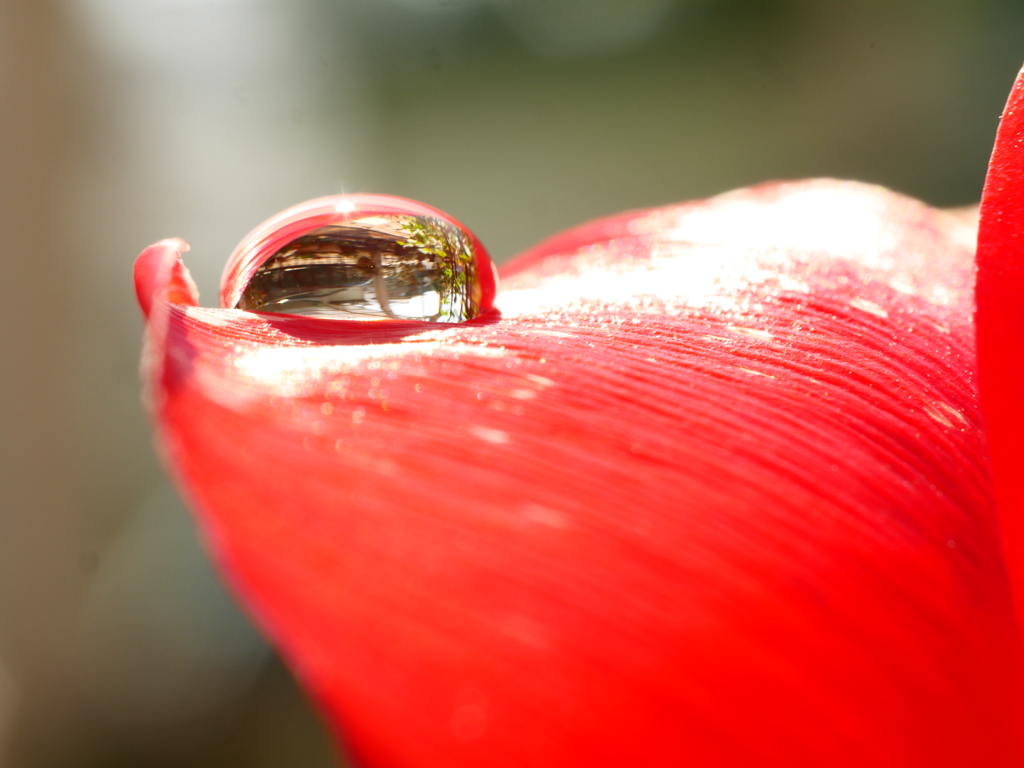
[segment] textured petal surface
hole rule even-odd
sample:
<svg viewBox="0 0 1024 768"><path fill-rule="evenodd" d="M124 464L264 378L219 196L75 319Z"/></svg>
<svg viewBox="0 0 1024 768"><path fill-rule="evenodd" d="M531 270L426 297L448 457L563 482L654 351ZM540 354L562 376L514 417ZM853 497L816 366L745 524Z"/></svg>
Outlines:
<svg viewBox="0 0 1024 768"><path fill-rule="evenodd" d="M555 237L506 269L496 312L461 325L308 319L174 305L150 333L155 413L166 458L191 498L227 576L292 663L358 761L380 767L759 765L1015 766L1020 647L1000 548L974 382L971 222L876 187L823 181L759 187L697 203L604 219Z"/></svg>
<svg viewBox="0 0 1024 768"><path fill-rule="evenodd" d="M1024 327L1018 318L1024 303L1024 75L1022 71L1015 83L1002 117L983 195L977 254L977 331L980 384L1000 514L1000 522L1018 609L1024 608L1024 437Z"/></svg>

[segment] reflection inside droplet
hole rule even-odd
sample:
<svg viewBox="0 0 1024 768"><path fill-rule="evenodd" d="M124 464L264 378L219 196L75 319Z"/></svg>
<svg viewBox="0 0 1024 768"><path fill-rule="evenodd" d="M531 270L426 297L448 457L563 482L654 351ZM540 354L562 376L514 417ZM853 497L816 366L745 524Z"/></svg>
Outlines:
<svg viewBox="0 0 1024 768"><path fill-rule="evenodd" d="M471 319L481 312L481 290L473 242L466 232L446 221L435 217L389 214L369 216L315 229L289 242L264 262L250 279L236 307L245 310L319 316L344 315L367 319L383 318L454 322Z"/></svg>

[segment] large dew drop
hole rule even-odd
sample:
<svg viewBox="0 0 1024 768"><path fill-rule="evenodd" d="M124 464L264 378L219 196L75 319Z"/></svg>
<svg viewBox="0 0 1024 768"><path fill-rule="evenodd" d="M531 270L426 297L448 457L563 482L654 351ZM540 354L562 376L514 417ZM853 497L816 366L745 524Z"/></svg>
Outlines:
<svg viewBox="0 0 1024 768"><path fill-rule="evenodd" d="M460 227L439 218L417 215L377 214L320 227L289 241L269 257L249 279L235 308L246 310L320 316L348 316L352 319L388 318L446 322L470 320L483 311L478 259L472 239Z"/></svg>

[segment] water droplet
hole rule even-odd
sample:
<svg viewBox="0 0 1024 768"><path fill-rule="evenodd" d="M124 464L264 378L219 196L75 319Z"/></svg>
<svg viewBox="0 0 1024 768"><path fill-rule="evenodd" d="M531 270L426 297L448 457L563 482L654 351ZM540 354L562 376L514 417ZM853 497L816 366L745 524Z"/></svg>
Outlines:
<svg viewBox="0 0 1024 768"><path fill-rule="evenodd" d="M258 228L234 253L227 268L222 299L226 306L252 311L370 320L387 318L447 322L457 322L475 318L490 307L496 289L489 256L473 235L443 214L415 202L377 196L348 196L315 200L287 211Z"/></svg>

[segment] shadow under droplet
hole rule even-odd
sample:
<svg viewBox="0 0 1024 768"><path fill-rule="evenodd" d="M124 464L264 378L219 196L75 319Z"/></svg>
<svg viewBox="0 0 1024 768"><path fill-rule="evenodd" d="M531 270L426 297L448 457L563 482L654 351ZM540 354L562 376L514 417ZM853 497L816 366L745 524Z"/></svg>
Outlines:
<svg viewBox="0 0 1024 768"><path fill-rule="evenodd" d="M456 327L493 325L501 321L502 317L499 309L491 308L472 320L456 323L445 323L425 321L380 319L371 321L289 315L281 313L254 313L275 331L299 341L321 345L350 345L379 344L403 342L418 334Z"/></svg>

